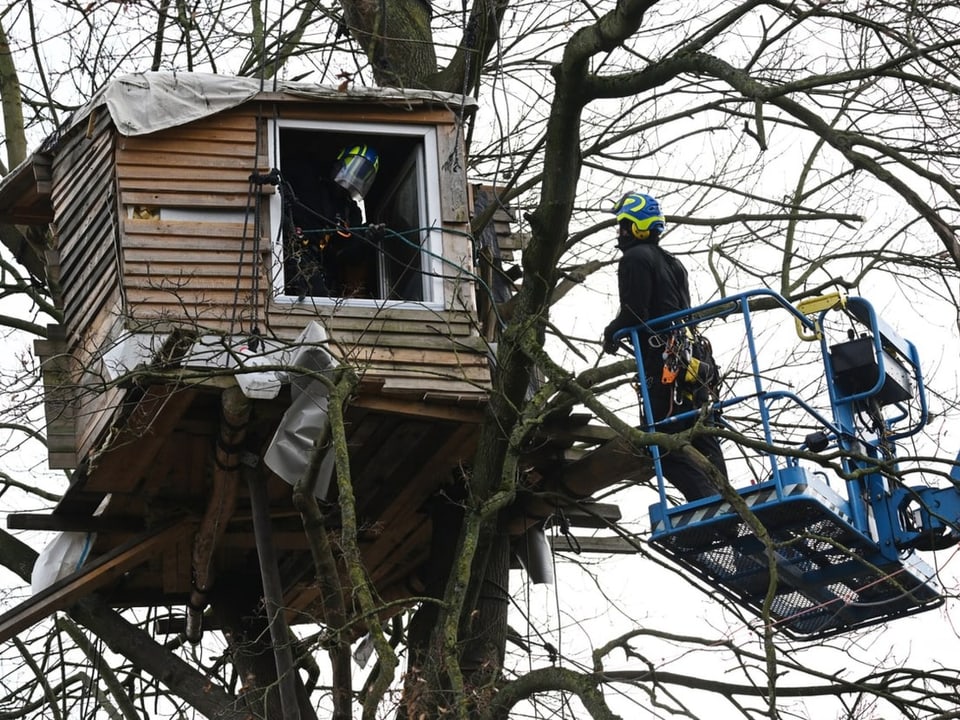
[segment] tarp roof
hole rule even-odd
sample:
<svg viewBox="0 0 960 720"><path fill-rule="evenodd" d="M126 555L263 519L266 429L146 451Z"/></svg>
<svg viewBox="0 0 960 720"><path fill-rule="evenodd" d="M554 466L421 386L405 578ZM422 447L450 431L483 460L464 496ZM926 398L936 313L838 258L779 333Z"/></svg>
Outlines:
<svg viewBox="0 0 960 720"><path fill-rule="evenodd" d="M425 105L442 105L453 110L472 110L477 105L474 99L460 95L435 91L388 88L348 87L344 89L307 83L262 80L257 78L197 73L148 72L123 76L108 84L73 116L71 126L81 121L95 108L105 104L120 134L128 136L146 134L194 121L239 105L263 93L320 101Z"/></svg>

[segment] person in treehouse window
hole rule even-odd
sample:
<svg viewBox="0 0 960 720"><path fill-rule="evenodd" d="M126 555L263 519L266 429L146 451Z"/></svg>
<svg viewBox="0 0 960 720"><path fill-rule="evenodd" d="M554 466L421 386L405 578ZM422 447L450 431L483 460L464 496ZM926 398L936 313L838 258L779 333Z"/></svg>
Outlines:
<svg viewBox="0 0 960 720"><path fill-rule="evenodd" d="M378 152L370 145L357 145L342 147L329 171L317 177L315 187L297 200L293 215L292 241L287 255L286 270L287 294L318 297L372 297L377 287L377 240L365 225L361 205L378 175L380 160Z"/></svg>

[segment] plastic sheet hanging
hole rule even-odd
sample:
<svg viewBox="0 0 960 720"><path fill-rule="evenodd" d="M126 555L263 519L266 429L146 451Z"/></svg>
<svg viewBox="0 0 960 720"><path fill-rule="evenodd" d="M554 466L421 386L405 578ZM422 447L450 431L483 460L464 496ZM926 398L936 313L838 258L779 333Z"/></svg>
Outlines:
<svg viewBox="0 0 960 720"><path fill-rule="evenodd" d="M92 532L61 532L41 551L36 560L31 575L31 592L35 594L79 570L87 560L96 538L96 534Z"/></svg>
<svg viewBox="0 0 960 720"><path fill-rule="evenodd" d="M330 422L328 413L329 393L327 386L317 375L327 373L336 367L336 360L325 350L326 333L320 324L311 323L300 336L289 360L291 370L286 374L291 386L292 402L284 414L264 456L266 466L290 485L296 485L308 471L315 443L329 437ZM314 481L314 494L318 499L326 496L333 475L335 458L331 447L327 447L319 464Z"/></svg>
<svg viewBox="0 0 960 720"><path fill-rule="evenodd" d="M554 584L553 557L552 549L545 533L545 524L541 522L528 528L524 533L514 544L514 551L523 568L527 571L530 582L537 584Z"/></svg>

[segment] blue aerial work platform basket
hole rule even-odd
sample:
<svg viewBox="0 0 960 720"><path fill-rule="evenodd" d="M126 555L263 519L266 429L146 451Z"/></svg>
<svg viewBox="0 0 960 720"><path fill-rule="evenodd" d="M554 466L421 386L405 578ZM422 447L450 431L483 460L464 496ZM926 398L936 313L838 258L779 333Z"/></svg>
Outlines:
<svg viewBox="0 0 960 720"><path fill-rule="evenodd" d="M651 545L730 598L794 638L814 639L931 609L945 600L934 569L917 552L945 548L960 540L960 457L939 474L950 482L944 487L921 485L906 487L898 477L897 442L921 432L927 421L925 389L916 348L879 319L867 300L837 294L809 299L794 306L773 291L755 290L649 321L646 325L620 331L616 339L630 339L637 364L644 430L662 430L665 421L653 422L640 342L720 318L741 320L751 368L745 375L750 391L717 400L714 409L723 413L719 426L741 431L725 418L734 412L753 423L765 472L761 481L679 506L669 502L657 445L650 448L659 483L660 501L650 507ZM786 383L771 385L768 369L759 361L754 316L759 310L786 313L801 340L818 344L828 409L822 411L793 392ZM849 324L844 337L829 337L827 314ZM784 440L785 426L809 429L799 442ZM831 459L833 470L809 460L812 452ZM699 411L691 410L671 418L678 421ZM753 532L755 520L762 524L763 532Z"/></svg>

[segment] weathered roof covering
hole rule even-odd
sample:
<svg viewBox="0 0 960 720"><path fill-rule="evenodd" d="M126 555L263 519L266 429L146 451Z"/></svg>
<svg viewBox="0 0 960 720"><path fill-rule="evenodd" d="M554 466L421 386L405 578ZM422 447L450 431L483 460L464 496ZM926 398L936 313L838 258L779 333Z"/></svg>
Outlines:
<svg viewBox="0 0 960 720"><path fill-rule="evenodd" d="M71 126L83 120L95 108L105 104L120 134L128 136L146 134L194 121L239 105L263 93L320 101L382 103L416 105L442 105L455 110L469 110L475 108L476 100L460 95L436 91L370 87L338 87L200 73L147 72L123 76L108 84L73 116Z"/></svg>

